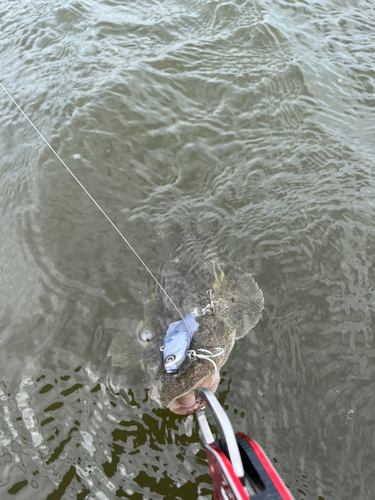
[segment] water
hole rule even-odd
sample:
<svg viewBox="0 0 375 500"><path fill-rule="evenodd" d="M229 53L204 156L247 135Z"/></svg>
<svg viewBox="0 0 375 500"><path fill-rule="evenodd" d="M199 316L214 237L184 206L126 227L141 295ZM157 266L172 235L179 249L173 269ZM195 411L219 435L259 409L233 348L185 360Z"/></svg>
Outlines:
<svg viewBox="0 0 375 500"><path fill-rule="evenodd" d="M221 2L213 1L76 1L47 3L39 1L2 2L0 18L0 80L158 276L170 241L177 238L188 210L195 210L203 227L213 235L222 260L253 272L264 293L266 306L262 319L249 335L237 343L223 372L218 394L236 430L245 431L260 443L297 499L371 498L374 490L374 363L375 281L373 266L375 250L374 109L375 10L371 0ZM132 365L123 370L113 368L106 352L118 331L132 336L155 284L133 255L3 92L0 96L1 239L0 262L0 499L165 499L212 498L212 486L195 419L178 417L150 402L135 352L130 354Z"/></svg>

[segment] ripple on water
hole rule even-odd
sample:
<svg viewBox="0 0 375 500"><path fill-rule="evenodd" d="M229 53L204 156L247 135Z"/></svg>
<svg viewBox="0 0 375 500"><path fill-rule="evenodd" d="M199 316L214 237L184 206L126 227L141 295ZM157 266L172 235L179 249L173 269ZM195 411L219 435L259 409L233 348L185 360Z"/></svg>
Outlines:
<svg viewBox="0 0 375 500"><path fill-rule="evenodd" d="M264 292L267 307L257 328L235 346L218 392L236 428L247 431L260 442L297 498L370 498L374 491L373 462L374 448L373 411L374 239L373 123L374 93L374 7L372 1L287 2L283 0L251 2L123 2L112 0L88 2L74 0L61 5L36 1L4 4L0 18L0 59L6 85L59 152L138 249L153 270L162 268L168 236L177 239L189 211L196 210L201 226L212 235L222 260L253 272ZM36 499L60 497L211 498L212 491L203 452L192 419L186 421L155 407L148 401L140 369L130 369L109 385L106 357L111 340L120 331L130 335L142 315L142 305L154 286L100 217L9 102L0 96L1 124L1 245L0 262L1 311L0 462L1 496Z"/></svg>
<svg viewBox="0 0 375 500"><path fill-rule="evenodd" d="M165 498L165 493L173 484L181 494L204 495L211 491L209 476L206 469L203 450L200 446L196 428L191 427L192 418L185 420L162 410L152 410L142 392L122 389L123 397L112 392L117 387L110 382L111 390L104 380L87 367L66 368L51 372L40 368L34 360L26 358L22 380L14 394L9 393L3 382L0 389L1 429L0 443L2 448L0 484L4 495L22 491L23 498L33 498L61 496L65 493L83 498L89 493L105 498L121 497L144 498L146 482L152 498ZM67 366L66 358L59 364Z"/></svg>

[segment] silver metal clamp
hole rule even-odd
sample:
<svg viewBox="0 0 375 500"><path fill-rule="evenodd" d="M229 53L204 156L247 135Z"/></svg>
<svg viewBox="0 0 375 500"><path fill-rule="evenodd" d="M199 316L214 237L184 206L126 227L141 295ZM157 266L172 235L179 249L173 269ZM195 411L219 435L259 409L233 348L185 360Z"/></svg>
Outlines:
<svg viewBox="0 0 375 500"><path fill-rule="evenodd" d="M223 451L231 462L234 471L241 482L244 482L245 474L242 461L233 428L228 417L215 396L210 389L202 388L195 389L196 395L204 400L206 404L210 409L213 415L220 435L221 445ZM198 421L202 436L203 441L205 446L214 442L214 439L203 409L196 411Z"/></svg>

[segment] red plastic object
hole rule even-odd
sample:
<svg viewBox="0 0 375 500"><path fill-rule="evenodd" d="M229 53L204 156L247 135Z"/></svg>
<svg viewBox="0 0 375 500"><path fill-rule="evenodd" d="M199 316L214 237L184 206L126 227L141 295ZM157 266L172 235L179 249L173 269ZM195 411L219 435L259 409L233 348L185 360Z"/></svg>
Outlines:
<svg viewBox="0 0 375 500"><path fill-rule="evenodd" d="M214 490L214 495L216 500L247 500L249 499L240 481L234 472L230 462L222 450L213 443L206 446L206 453L212 477Z"/></svg>
<svg viewBox="0 0 375 500"><path fill-rule="evenodd" d="M220 442L211 443L206 446L206 453L210 468L213 483L215 500L294 500L294 499L269 460L259 445L249 437L242 433L237 433L236 437L239 447L245 471L247 475L256 485L256 493L252 493L249 497L241 482L234 472L230 462L224 453L220 448Z"/></svg>

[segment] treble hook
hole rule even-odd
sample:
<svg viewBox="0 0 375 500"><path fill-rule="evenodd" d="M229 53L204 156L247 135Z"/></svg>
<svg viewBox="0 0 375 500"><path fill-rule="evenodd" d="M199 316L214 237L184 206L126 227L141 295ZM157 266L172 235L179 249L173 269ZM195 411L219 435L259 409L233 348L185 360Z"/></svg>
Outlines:
<svg viewBox="0 0 375 500"><path fill-rule="evenodd" d="M212 354L209 350L203 349L201 348L196 350L208 354L199 354L194 350L189 350L187 354L191 360L193 360L197 358L206 360L213 364L215 369L215 373L219 372L218 371L217 366L215 362L212 358L214 358L223 354L224 350L223 348L219 347L214 349L217 351L220 351L215 354Z"/></svg>

